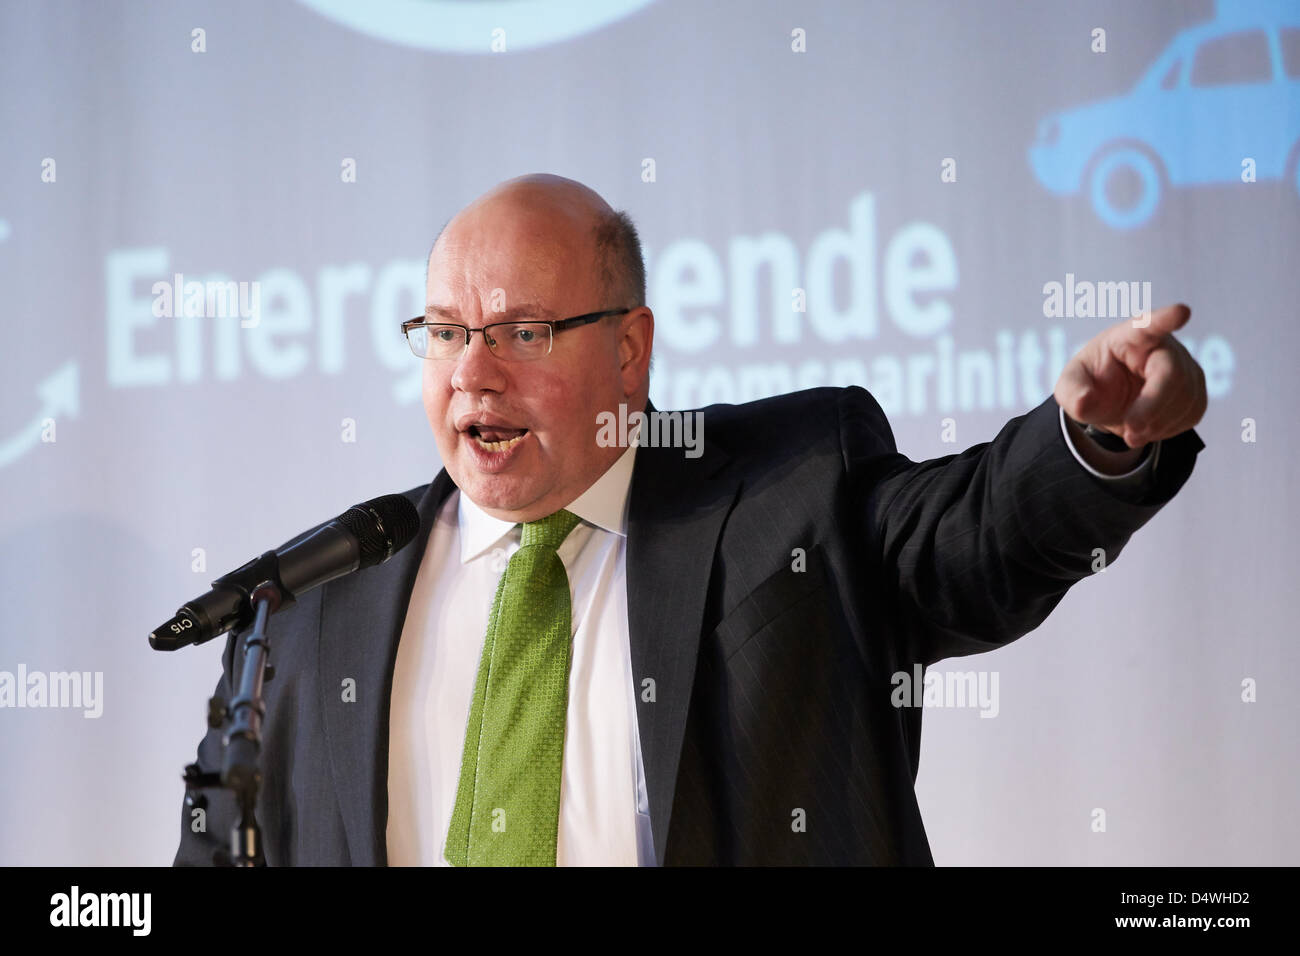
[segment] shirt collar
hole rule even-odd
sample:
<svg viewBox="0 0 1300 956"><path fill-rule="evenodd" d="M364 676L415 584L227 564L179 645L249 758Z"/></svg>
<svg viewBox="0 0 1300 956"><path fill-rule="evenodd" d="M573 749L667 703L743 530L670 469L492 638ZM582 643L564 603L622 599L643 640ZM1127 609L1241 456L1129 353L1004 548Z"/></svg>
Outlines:
<svg viewBox="0 0 1300 956"><path fill-rule="evenodd" d="M636 445L632 444L585 492L564 507L585 522L626 538L628 502ZM465 564L496 546L513 531L517 524L488 515L462 491L459 495L458 514L460 537L460 561Z"/></svg>

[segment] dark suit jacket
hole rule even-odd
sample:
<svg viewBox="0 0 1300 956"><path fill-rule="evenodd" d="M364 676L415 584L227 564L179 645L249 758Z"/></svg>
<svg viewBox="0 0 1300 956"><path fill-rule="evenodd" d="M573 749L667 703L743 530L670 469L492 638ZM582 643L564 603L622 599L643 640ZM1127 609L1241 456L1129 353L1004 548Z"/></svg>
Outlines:
<svg viewBox="0 0 1300 956"><path fill-rule="evenodd" d="M662 864L934 864L913 789L919 761L922 710L890 705L893 673L1002 646L1039 626L1074 582L1092 574L1093 548L1104 548L1108 562L1186 481L1203 443L1192 429L1165 441L1154 477L1142 488L1123 492L1085 472L1065 444L1054 398L1006 424L994 440L943 458L914 463L898 453L884 412L866 390L818 388L742 405L705 408L702 457L686 458L681 448L639 448L630 489L627 570L631 656L656 858ZM390 684L409 598L435 512L454 486L444 469L431 484L406 492L421 513L421 534L390 561L314 589L270 622L276 678L267 686L259 819L269 864L385 865ZM193 833L185 810L176 864L209 865L215 846L227 846L234 804L223 790L211 793L205 833ZM209 730L197 753L204 770L220 768L220 733ZM234 639L229 639L217 695L232 698ZM342 684L355 680L356 702L344 702Z"/></svg>

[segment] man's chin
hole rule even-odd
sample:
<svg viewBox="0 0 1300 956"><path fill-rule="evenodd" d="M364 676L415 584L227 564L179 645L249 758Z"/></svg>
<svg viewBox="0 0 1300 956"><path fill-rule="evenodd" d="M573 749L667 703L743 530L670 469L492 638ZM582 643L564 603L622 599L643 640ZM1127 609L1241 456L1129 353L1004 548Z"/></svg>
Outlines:
<svg viewBox="0 0 1300 956"><path fill-rule="evenodd" d="M512 476L475 474L471 468L468 473L462 476L464 480L455 482L461 490L479 508L502 520L520 520L516 515L523 513L537 501L538 495L528 487L529 483Z"/></svg>

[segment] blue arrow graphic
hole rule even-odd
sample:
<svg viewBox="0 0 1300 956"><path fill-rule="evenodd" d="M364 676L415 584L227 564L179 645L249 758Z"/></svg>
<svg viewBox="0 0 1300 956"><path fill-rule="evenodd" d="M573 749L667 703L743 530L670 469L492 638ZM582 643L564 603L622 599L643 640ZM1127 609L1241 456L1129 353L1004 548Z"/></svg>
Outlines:
<svg viewBox="0 0 1300 956"><path fill-rule="evenodd" d="M16 433L0 443L0 469L15 461L39 443L43 420L49 418L64 417L74 419L79 416L79 389L78 366L76 360L71 360L47 377L37 388L42 408L35 418Z"/></svg>

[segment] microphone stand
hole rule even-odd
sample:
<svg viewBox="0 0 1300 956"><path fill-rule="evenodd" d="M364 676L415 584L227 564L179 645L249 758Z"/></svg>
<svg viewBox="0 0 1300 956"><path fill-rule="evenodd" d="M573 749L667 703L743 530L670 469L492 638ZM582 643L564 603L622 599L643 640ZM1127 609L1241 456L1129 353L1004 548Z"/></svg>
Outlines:
<svg viewBox="0 0 1300 956"><path fill-rule="evenodd" d="M208 801L201 790L220 788L231 790L235 795L239 809L238 818L232 829L229 856L219 850L214 856L214 863L239 867L266 866L260 831L255 812L261 774L258 765L265 708L262 692L264 683L274 677L274 668L269 662L268 617L278 610L284 598L272 566L270 576L252 589L250 597L255 614L252 624L242 634L243 657L238 694L229 704L217 697L209 699L208 727L221 728L230 719L230 729L224 738L224 756L221 773L203 772L197 763L187 764L184 774L187 807L204 809Z"/></svg>

